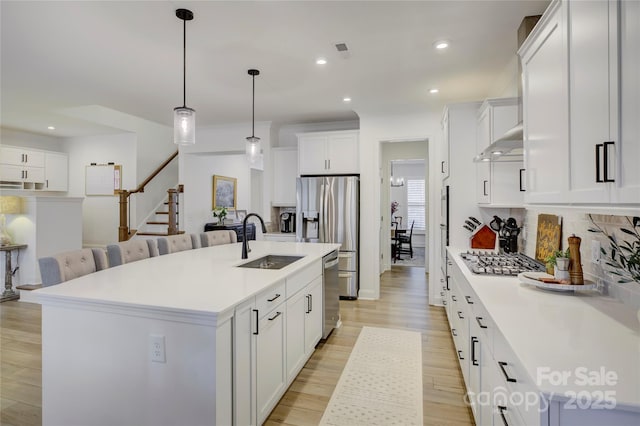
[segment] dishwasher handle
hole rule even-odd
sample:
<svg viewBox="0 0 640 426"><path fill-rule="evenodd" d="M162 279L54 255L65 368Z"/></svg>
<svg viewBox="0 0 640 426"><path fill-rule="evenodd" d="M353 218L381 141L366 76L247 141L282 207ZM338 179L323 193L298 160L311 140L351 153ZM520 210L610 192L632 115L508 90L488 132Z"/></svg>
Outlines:
<svg viewBox="0 0 640 426"><path fill-rule="evenodd" d="M338 258L334 258L334 259L325 263L324 264L324 269L328 269L332 267L333 267L338 264L339 260Z"/></svg>

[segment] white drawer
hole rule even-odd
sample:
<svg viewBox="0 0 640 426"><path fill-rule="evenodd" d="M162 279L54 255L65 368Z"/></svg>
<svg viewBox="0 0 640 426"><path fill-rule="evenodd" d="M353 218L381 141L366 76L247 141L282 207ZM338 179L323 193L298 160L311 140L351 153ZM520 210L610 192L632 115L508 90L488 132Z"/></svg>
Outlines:
<svg viewBox="0 0 640 426"><path fill-rule="evenodd" d="M286 297L285 292L285 284L284 280L276 285L271 287L263 292L256 296L256 308L259 313L259 318L261 318L281 303L285 301Z"/></svg>
<svg viewBox="0 0 640 426"><path fill-rule="evenodd" d="M318 260L305 268L293 274L286 279L286 297L289 298L299 291L316 278L322 275L322 261Z"/></svg>

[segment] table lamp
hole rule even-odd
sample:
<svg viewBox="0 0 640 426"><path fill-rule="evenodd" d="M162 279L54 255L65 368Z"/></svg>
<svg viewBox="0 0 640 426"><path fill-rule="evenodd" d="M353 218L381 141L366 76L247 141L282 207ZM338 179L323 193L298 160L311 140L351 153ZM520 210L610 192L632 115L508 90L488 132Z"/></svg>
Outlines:
<svg viewBox="0 0 640 426"><path fill-rule="evenodd" d="M17 214L21 213L21 198L17 196L0 196L0 245L3 246L12 244L13 242L11 237L8 233L6 227L6 221L5 214Z"/></svg>

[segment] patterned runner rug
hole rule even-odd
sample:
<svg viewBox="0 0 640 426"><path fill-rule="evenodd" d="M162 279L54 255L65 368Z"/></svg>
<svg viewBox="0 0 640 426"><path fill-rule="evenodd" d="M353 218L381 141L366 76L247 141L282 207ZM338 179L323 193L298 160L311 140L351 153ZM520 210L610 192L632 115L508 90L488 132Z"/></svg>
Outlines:
<svg viewBox="0 0 640 426"><path fill-rule="evenodd" d="M402 330L367 327L363 327L322 418L320 425L344 426L367 425L423 425L422 367L421 336L418 332Z"/></svg>

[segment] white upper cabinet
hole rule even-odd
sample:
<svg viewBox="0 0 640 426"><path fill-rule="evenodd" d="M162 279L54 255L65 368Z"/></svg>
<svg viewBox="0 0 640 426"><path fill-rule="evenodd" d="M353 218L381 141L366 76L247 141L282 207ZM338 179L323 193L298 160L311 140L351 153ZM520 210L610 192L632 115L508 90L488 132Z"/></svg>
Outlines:
<svg viewBox="0 0 640 426"><path fill-rule="evenodd" d="M44 167L44 152L22 148L5 146L0 148L0 162L3 164L19 165L27 167Z"/></svg>
<svg viewBox="0 0 640 426"><path fill-rule="evenodd" d="M498 207L522 207L524 200L523 176L522 172L523 166L522 161L510 162L487 162L476 162L476 196L478 204ZM518 123L518 98L505 98L503 99L486 99L479 110L478 117L476 143L476 152L479 153L504 134Z"/></svg>
<svg viewBox="0 0 640 426"><path fill-rule="evenodd" d="M618 87L617 82L617 66L616 1L575 1L566 3L568 14L569 70L570 136L569 201L579 203L605 203L609 201L609 189L605 182L614 179L613 172L609 167L614 162L606 161L613 153L613 147L618 139L617 106Z"/></svg>
<svg viewBox="0 0 640 426"><path fill-rule="evenodd" d="M526 200L530 203L617 204L640 205L640 143L640 4L635 1L595 0L591 1L554 1L520 50L523 65L524 121L525 156L527 180Z"/></svg>
<svg viewBox="0 0 640 426"><path fill-rule="evenodd" d="M619 167L614 172L616 182L612 193L612 201L617 203L640 204L640 167L639 163L640 155L640 1L624 1L619 3L620 11L619 31L620 35L620 59L619 63L620 75L620 123L620 143L616 144L614 156Z"/></svg>
<svg viewBox="0 0 640 426"><path fill-rule="evenodd" d="M547 10L523 45L520 50L523 73L523 112L525 165L527 177L525 200L530 203L562 203L567 201L569 152L568 141L569 130L568 85L567 71L568 65L565 16L566 11L563 3L554 2Z"/></svg>
<svg viewBox="0 0 640 426"><path fill-rule="evenodd" d="M344 131L320 132L298 134L298 153L299 175L322 175L345 174L355 174L359 173L359 130Z"/></svg>
<svg viewBox="0 0 640 426"><path fill-rule="evenodd" d="M45 174L45 182L44 189L48 191L68 191L68 157L65 153L45 152L45 166L44 170Z"/></svg>
<svg viewBox="0 0 640 426"><path fill-rule="evenodd" d="M296 148L273 148L271 152L273 163L273 193L272 206L296 206L296 179L298 175L298 152Z"/></svg>
<svg viewBox="0 0 640 426"><path fill-rule="evenodd" d="M448 108L445 108L441 124L442 125L443 137L442 150L440 166L440 170L441 176L443 180L449 177L450 173L450 139L449 116L449 112Z"/></svg>

